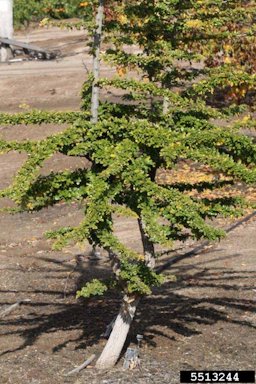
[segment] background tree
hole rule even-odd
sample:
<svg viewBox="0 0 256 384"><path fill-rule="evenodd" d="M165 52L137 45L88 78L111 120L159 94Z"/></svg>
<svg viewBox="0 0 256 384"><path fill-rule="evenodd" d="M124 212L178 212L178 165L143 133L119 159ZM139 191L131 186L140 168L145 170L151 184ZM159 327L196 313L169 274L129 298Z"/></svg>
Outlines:
<svg viewBox="0 0 256 384"><path fill-rule="evenodd" d="M231 63L221 58L217 66L212 62L221 50L225 40L242 33L250 36L255 9L254 4L249 2L217 1L140 0L108 2L104 28L106 41L112 46L104 56L105 60L118 68L116 78L99 79L94 75L90 76L83 89L83 107L85 111L63 132L40 141L10 142L1 142L1 152L7 152L14 149L27 152L28 158L19 171L12 184L2 195L10 197L24 210L34 210L63 201L81 200L84 208L84 218L78 227L66 227L47 234L55 240L55 247L61 248L69 242L81 242L88 240L92 245L101 247L107 251L113 272L112 279L106 281L92 280L78 292L78 296L88 297L94 294L100 295L109 289L115 289L123 295L121 307L106 345L96 364L97 368L108 368L116 363L124 344L140 298L151 293L152 287L160 285L165 279L155 269L156 256L155 245L171 246L175 240L184 240L188 238L216 240L225 235L223 231L209 224L209 219L220 215L236 215L245 203L238 197L226 197L222 189L223 185L233 185L238 179L248 184L256 182L256 146L251 139L240 134L237 123L223 127L218 121L238 109L233 106L215 102L210 96L232 84L246 84L251 91L255 85L255 77L250 64L238 61ZM136 217L141 235L143 255L125 246L114 234L113 227L116 213ZM66 155L86 157L91 163L91 168L40 176L40 169L46 159L52 156L56 151ZM102 102L99 107L97 120L91 117L91 94L94 86L123 89L123 96L120 102ZM179 171L184 164L194 173L198 167L211 178L206 182L179 182L171 178L173 170ZM167 184L159 179L162 170L168 170L170 176ZM206 197L205 191L218 192L218 197ZM228 26L227 21L234 20L234 29ZM242 7L246 2L246 13Z"/></svg>
<svg viewBox="0 0 256 384"><path fill-rule="evenodd" d="M73 0L43 0L39 1L35 0L14 0L14 23L17 28L28 27L30 23L40 22L39 21L46 17L50 18L54 20L59 20L71 18L78 18L82 19L87 20L91 19L90 5L91 1Z"/></svg>

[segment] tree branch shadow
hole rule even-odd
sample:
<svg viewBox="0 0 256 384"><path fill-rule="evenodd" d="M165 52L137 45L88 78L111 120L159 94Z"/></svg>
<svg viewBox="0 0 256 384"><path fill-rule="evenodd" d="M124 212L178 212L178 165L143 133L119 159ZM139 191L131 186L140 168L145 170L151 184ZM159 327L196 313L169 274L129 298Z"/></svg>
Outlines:
<svg viewBox="0 0 256 384"><path fill-rule="evenodd" d="M253 277L253 271L236 271L226 268L214 267L206 259L205 264L201 261L184 265L175 265L175 272L178 277L177 282L168 282L160 288L154 290L153 296L143 298L133 325L128 342L135 339L137 333L145 334L145 342L155 347L159 336L164 337L175 343L176 335L188 337L200 334L205 326L211 326L219 322L230 324L237 324L254 330L255 324L243 318L244 312L253 314L255 310L255 302L245 298L244 291L252 289L252 285L243 283ZM36 344L40 337L47 335L53 353L57 353L71 344L74 349L82 349L94 346L96 348L102 341L101 336L106 326L118 312L121 297L111 292L104 298L93 298L76 301L73 294L64 299L61 290L41 290L35 289L32 302L26 304L22 317L13 315L0 322L3 336L13 335L22 339L21 344L16 348L8 348L0 353L0 357L22 350L29 346ZM111 271L99 262L93 263L89 262L76 270L76 281L75 288L79 288L92 278L105 278L110 276ZM63 339L60 343L50 337L61 331ZM215 258L218 261L222 261L226 258L221 255ZM51 257L51 262L55 265L60 262ZM36 300L39 293L46 300ZM54 267L49 273L53 273L56 279L56 271ZM237 297L238 291L243 293L243 297ZM74 293L76 289L72 289L69 294ZM193 292L200 289L200 294Z"/></svg>

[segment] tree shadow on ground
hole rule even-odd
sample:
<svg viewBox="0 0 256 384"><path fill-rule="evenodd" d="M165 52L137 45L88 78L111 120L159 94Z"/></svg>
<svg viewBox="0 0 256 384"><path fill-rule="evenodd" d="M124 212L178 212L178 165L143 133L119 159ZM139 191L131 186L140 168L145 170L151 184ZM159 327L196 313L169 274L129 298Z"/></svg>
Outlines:
<svg viewBox="0 0 256 384"><path fill-rule="evenodd" d="M243 320L241 315L245 312L250 313L255 313L255 301L251 300L232 298L224 295L220 297L217 292L216 297L213 293L211 298L206 294L202 293L201 298L194 298L188 295L180 294L178 289L173 293L166 287L155 297L147 298L137 317L139 332L147 331L146 333L152 335L148 338L153 340L156 335L160 335L172 339L178 334L188 337L202 333L202 325L213 325L220 321L226 323L238 324L245 327L256 328L254 324L249 321ZM228 285L228 290L236 292L238 288ZM201 283L199 287L204 289L210 285ZM220 289L226 289L224 284ZM203 277L208 278L207 272ZM189 286L193 289L194 283Z"/></svg>
<svg viewBox="0 0 256 384"><path fill-rule="evenodd" d="M205 324L210 326L219 322L237 324L243 327L256 328L252 322L243 318L243 313L255 313L255 302L245 298L245 291L253 288L251 283L253 276L253 271L236 271L226 268L211 266L211 259L204 262L195 262L173 266L178 281L166 283L160 288L154 290L153 295L143 299L137 313L135 321L130 334L130 340L134 340L137 333L145 334L145 341L152 346L157 346L157 337L161 336L175 341L176 335L190 337L201 333ZM39 338L45 335L49 338L53 353L57 353L68 345L72 344L72 348L80 349L98 345L107 325L111 322L118 311L120 303L120 296L110 292L106 297L76 300L73 293L91 278L107 277L111 274L109 269L104 267L98 260L86 262L86 266L80 265L76 272L76 286L68 292L67 298L63 298L63 290L34 290L32 297L36 297L31 303L27 303L22 316L11 316L1 320L2 335L6 337L10 335L22 338L23 342L17 348L8 348L1 352L1 356L24 349L28 346L36 344ZM54 268L48 270L49 278L53 273L57 288L59 283L56 274L56 265L60 263L58 259L50 258ZM61 331L61 343L51 337L51 336ZM220 256L215 259L223 262L226 257ZM70 266L64 265L64 270L71 271ZM243 297L239 297L238 292L242 292ZM40 299L36 299L40 293Z"/></svg>

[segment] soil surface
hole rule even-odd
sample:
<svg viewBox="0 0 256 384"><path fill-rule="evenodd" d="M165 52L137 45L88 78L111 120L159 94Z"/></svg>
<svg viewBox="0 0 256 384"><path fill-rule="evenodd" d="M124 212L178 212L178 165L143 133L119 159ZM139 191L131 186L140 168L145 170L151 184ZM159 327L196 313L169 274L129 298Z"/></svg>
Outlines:
<svg viewBox="0 0 256 384"><path fill-rule="evenodd" d="M255 280L256 220L253 214L241 223L234 223L226 238L217 244L199 248L191 257L189 252L198 245L193 243L177 244L172 251L163 253L158 262L159 265L170 264L164 271L168 281L160 288L153 291L153 296L142 299L127 344L134 347L137 334L144 335L140 353L141 365L139 369L123 371L123 356L115 369L107 372L97 372L92 368L82 371L76 376L66 376L67 372L80 364L93 353L99 354L106 342L102 336L107 326L117 313L120 302L119 296L111 294L103 298L76 300L75 293L84 283L94 277L108 276L110 272L106 256L102 253L99 259L91 258L89 245L82 248L70 246L60 252L52 251L50 241L45 239L44 234L46 230L79 223L82 217L82 209L78 204L60 204L35 213L1 214L0 233L0 314L11 305L21 301L15 310L0 319L0 384L30 384L139 383L179 384L179 370L254 370L256 363L255 341L256 337L256 291ZM19 105L25 103L32 107L48 109L79 109L79 93L86 74L82 59L89 65L89 56L84 51L86 38L82 32L67 32L50 29L45 31L37 30L16 37L49 48L58 47L71 54L58 62L27 62L8 65L1 63L0 84L1 111L20 111ZM44 125L32 126L0 127L0 136L9 139L42 138L63 129L65 126ZM24 155L13 152L0 156L0 189L8 186L14 174L25 159ZM117 218L116 233L126 243L140 249L139 234L134 220ZM56 155L51 163L46 162L43 172L86 166L86 162ZM0 207L6 207L10 202L1 200ZM171 261L178 255L175 264L171 265ZM50 93L55 88L55 94Z"/></svg>
<svg viewBox="0 0 256 384"><path fill-rule="evenodd" d="M15 40L33 44L41 48L54 51L58 50L61 56L55 60L47 61L26 60L22 62L0 63L0 101L1 99L0 111L10 111L15 112L33 108L52 110L79 110L81 99L80 97L82 86L87 77L88 72L92 67L92 59L88 52L89 48L87 47L88 41L85 31L72 31L60 30L54 26L50 28L45 28L33 29L23 33L19 33L14 36ZM101 71L103 77L116 73L114 69L108 67L102 62Z"/></svg>

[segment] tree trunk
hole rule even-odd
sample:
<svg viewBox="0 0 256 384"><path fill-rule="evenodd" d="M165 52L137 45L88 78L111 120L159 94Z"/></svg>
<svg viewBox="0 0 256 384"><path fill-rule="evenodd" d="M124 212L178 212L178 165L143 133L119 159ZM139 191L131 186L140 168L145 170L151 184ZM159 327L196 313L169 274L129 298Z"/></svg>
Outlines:
<svg viewBox="0 0 256 384"><path fill-rule="evenodd" d="M93 49L93 83L92 87L91 106L91 122L97 123L98 119L99 97L99 87L98 85L100 69L100 51L102 35L102 31L104 12L104 0L99 0L97 13L96 18L96 29L94 34Z"/></svg>
<svg viewBox="0 0 256 384"><path fill-rule="evenodd" d="M120 311L115 321L113 329L104 349L96 363L96 368L103 369L107 369L113 367L116 363L122 351L124 345L133 319L136 311L137 306L139 302L140 298L131 296L125 295L122 303Z"/></svg>
<svg viewBox="0 0 256 384"><path fill-rule="evenodd" d="M112 368L116 363L122 351L124 345L132 322L139 302L141 297L130 295L125 295L121 307L120 311L116 319L110 336L99 358L96 363L96 368L103 369ZM145 229L145 225L142 219L138 219L138 220L144 252L145 262L148 267L152 269L155 267L155 256L154 245L146 233ZM119 271L119 263L114 253L108 250L110 259L112 262L112 267L114 272L118 277Z"/></svg>
<svg viewBox="0 0 256 384"><path fill-rule="evenodd" d="M146 265L151 269L153 269L155 266L155 254L154 245L152 241L149 238L146 232L145 225L142 219L140 218L139 217L138 221L141 237L143 246L145 261Z"/></svg>

